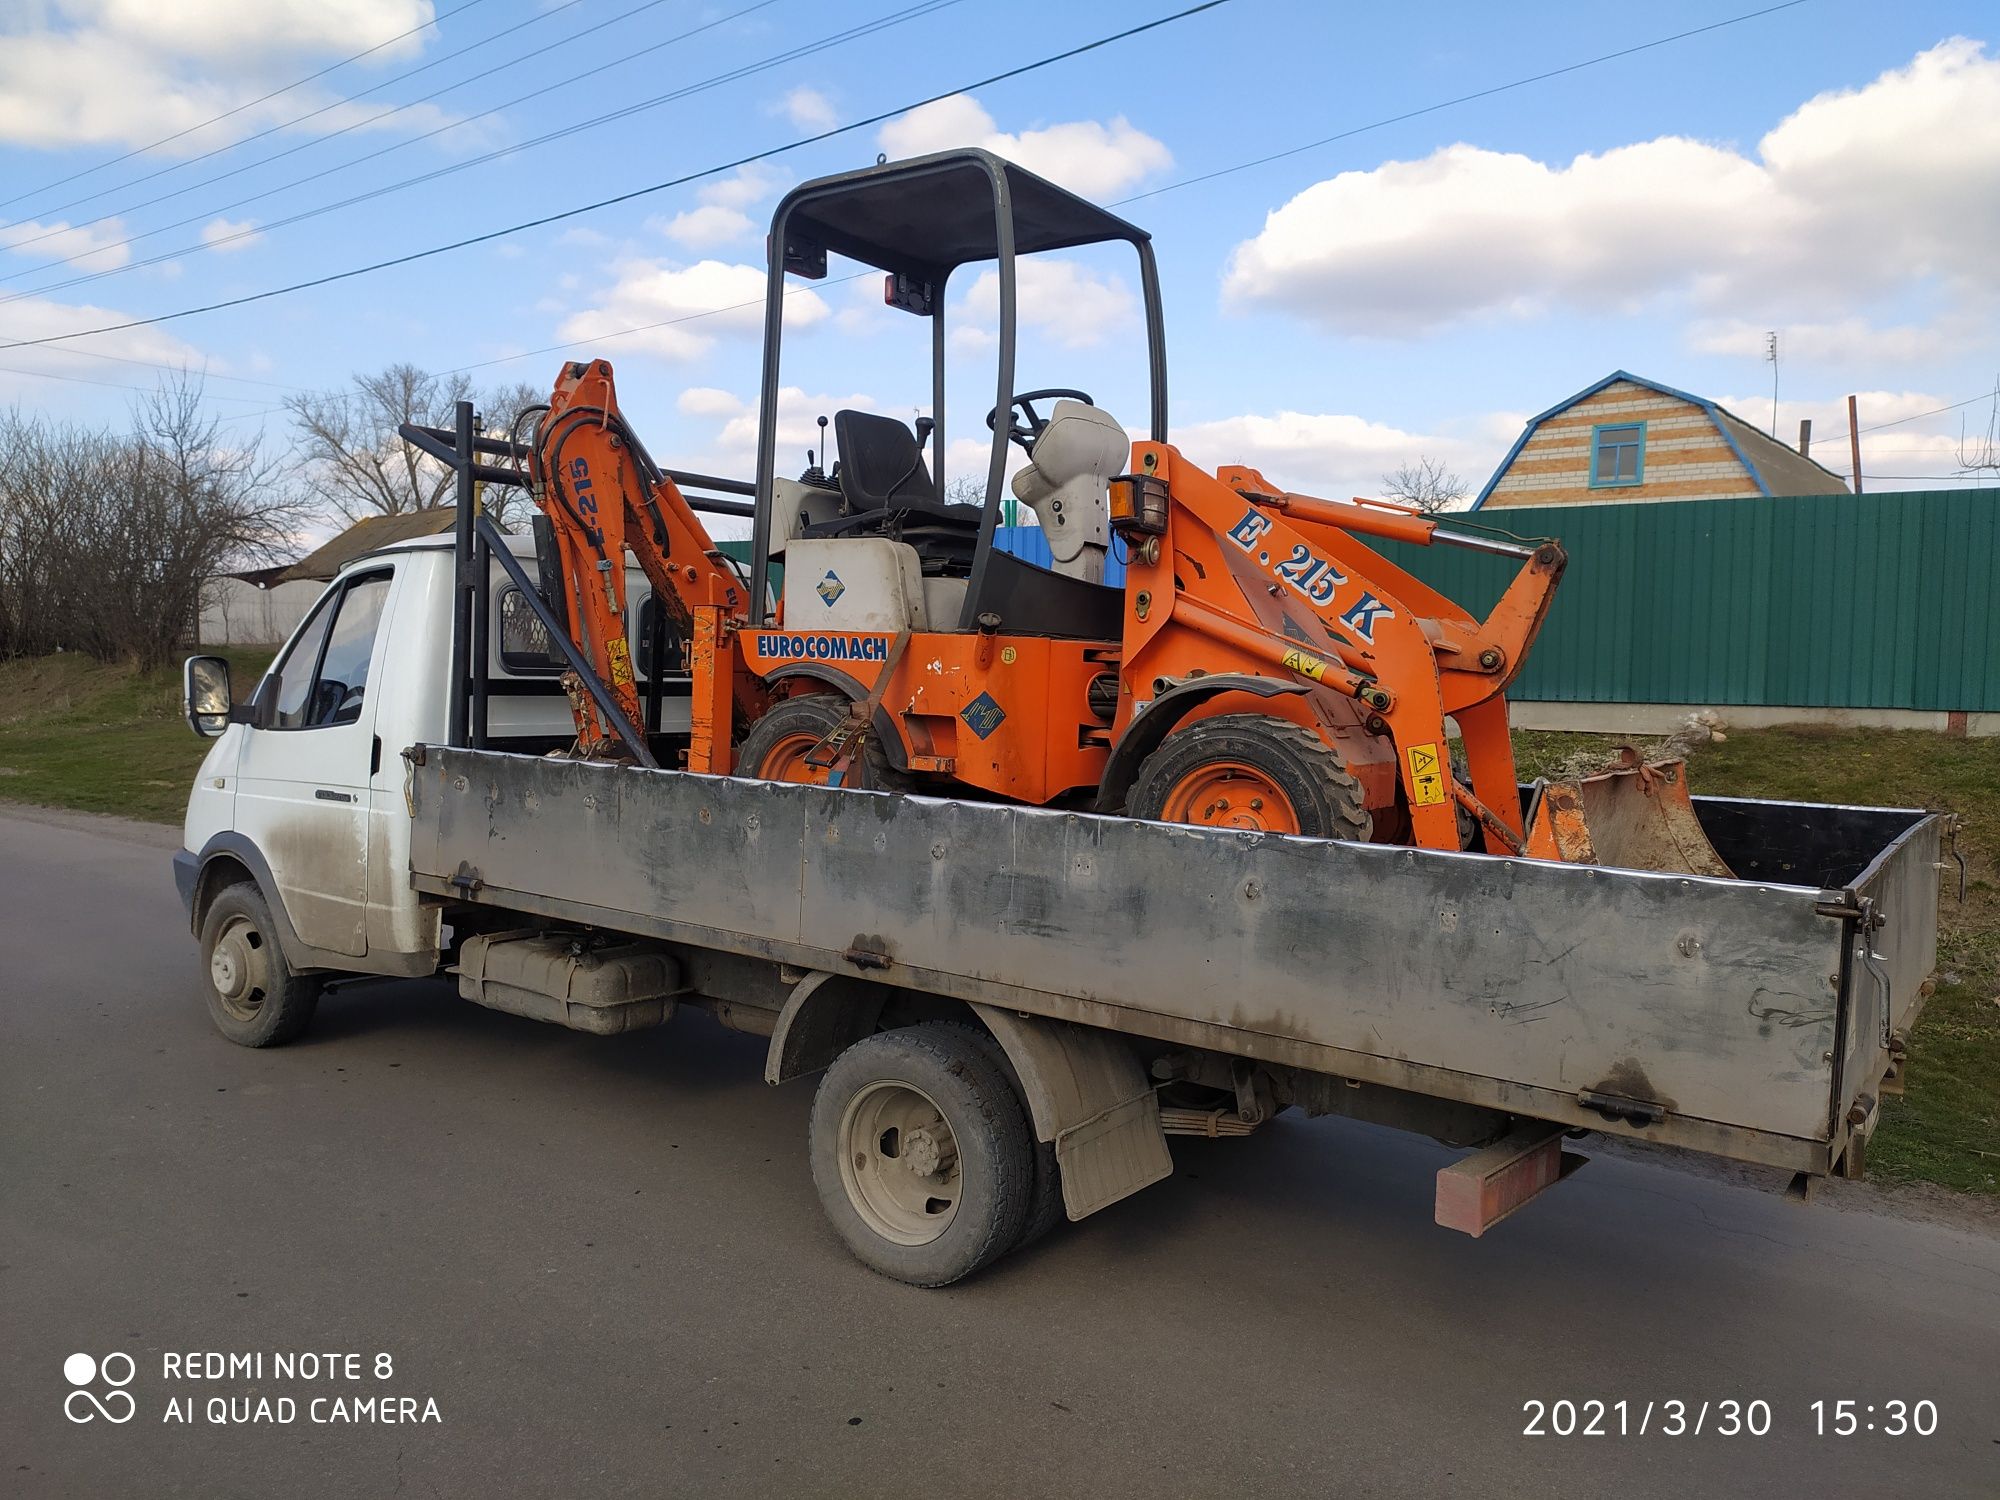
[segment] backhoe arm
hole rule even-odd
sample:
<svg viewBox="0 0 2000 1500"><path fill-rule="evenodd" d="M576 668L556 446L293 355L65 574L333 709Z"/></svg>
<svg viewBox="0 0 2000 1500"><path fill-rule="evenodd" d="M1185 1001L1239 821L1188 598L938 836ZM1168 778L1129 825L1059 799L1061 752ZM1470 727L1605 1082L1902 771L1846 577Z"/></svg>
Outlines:
<svg viewBox="0 0 2000 1500"><path fill-rule="evenodd" d="M748 591L674 481L655 465L619 410L610 364L597 360L566 364L551 396L550 409L538 425L530 463L533 498L554 529L571 636L635 726L641 721L626 624L625 552L629 549L653 587L656 607L664 609L683 640L692 636L696 608L712 608L731 624L748 616ZM586 693L571 691L581 754L591 757L614 753L619 738Z"/></svg>

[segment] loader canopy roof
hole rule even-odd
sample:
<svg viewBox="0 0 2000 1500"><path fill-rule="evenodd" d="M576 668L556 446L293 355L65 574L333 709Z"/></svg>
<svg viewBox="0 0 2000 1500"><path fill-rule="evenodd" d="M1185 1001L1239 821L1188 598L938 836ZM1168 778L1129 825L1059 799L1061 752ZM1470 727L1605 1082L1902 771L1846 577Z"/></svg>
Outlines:
<svg viewBox="0 0 2000 1500"><path fill-rule="evenodd" d="M963 149L873 167L805 184L786 198L776 218L785 225L787 259L798 272L800 258L826 250L884 270L939 280L961 264L998 259L1001 252L996 201L1002 194L1011 207L1015 253L1022 255L1104 241L1144 242L1147 232L1026 170L983 150Z"/></svg>

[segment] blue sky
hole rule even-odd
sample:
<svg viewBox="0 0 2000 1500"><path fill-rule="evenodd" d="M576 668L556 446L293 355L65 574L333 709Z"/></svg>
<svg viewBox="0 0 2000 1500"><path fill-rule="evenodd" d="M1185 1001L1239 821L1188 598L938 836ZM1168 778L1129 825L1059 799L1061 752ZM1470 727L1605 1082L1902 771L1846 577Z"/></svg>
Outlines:
<svg viewBox="0 0 2000 1500"><path fill-rule="evenodd" d="M1874 489L1953 470L1961 417L1983 428L1985 405L1897 421L1992 389L2000 366L2000 42L1991 5L1820 0L1203 182L1173 185L1269 153L1754 9L1753 0L1645 8L1575 4L1384 7L1236 0L1159 32L740 172L425 262L229 311L0 353L0 399L109 422L162 362L206 368L218 408L284 442L283 395L397 361L546 386L567 347L613 359L627 409L658 455L691 467L746 468L757 353L755 307L631 335L622 330L756 297L769 208L799 179L948 144L986 143L1105 202L1154 232L1165 285L1176 440L1199 462L1253 462L1292 488L1366 494L1400 460L1440 456L1477 489L1527 416L1620 366L1724 401L1761 427L1772 417L1763 331L1780 331L1780 435L1813 416L1823 462L1845 471L1845 394L1863 398L1864 463ZM149 316L324 274L686 173L921 97L1177 8L1151 3L857 3L654 0L10 0L0 20L0 200L0 343ZM863 402L908 416L927 385L917 323L882 309L868 279L792 297L785 445L803 450L816 412ZM1133 427L1145 419L1134 278L1125 258L1098 251L1046 268L1029 285L1021 385L1083 385ZM982 289L965 273L953 286L954 464L966 462L990 384ZM889 25L547 145L533 138L901 13ZM282 229L273 220L490 154L486 162ZM267 101L260 96L441 15L434 26ZM241 105L230 118L64 183L64 179Z"/></svg>

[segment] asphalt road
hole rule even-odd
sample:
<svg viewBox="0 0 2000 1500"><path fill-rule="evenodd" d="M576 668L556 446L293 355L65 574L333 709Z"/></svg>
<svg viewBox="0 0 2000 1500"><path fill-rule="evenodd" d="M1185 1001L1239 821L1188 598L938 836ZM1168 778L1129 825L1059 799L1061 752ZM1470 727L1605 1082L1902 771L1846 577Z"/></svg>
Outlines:
<svg viewBox="0 0 2000 1500"><path fill-rule="evenodd" d="M67 829L0 815L0 1150L0 1491L10 1495L1243 1495L1994 1496L2000 1493L2000 1237L1868 1212L1812 1207L1648 1164L1605 1157L1477 1243L1430 1225L1431 1173L1450 1156L1428 1142L1339 1122L1284 1121L1251 1140L1176 1143L1178 1176L957 1288L923 1293L880 1279L849 1260L821 1221L801 1150L812 1081L770 1091L760 1081L760 1044L695 1019L629 1039L588 1039L474 1008L437 983L373 984L330 995L303 1043L265 1053L233 1048L210 1030L160 835L116 825ZM1653 1403L1646 1436L1524 1437L1526 1401ZM130 1353L133 1421L67 1420L67 1356ZM383 1395L435 1401L440 1422L315 1423L310 1402ZM262 1378L169 1379L166 1354L260 1352ZM276 1352L359 1353L361 1380L276 1378ZM1874 1403L1877 1432L1815 1437L1811 1402ZM1936 1403L1935 1436L1884 1436L1889 1400ZM1726 1400L1769 1403L1768 1434L1720 1436ZM210 1423L260 1397L298 1403L291 1423ZM1707 1409L1702 1435L1664 1436L1674 1399ZM114 1363L88 1389L113 1414Z"/></svg>

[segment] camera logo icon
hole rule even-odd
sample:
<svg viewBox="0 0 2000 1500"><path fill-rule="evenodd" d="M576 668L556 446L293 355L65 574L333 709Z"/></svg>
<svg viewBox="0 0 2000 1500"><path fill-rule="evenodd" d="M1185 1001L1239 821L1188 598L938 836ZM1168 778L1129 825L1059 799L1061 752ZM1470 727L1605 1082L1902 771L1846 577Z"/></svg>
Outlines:
<svg viewBox="0 0 2000 1500"><path fill-rule="evenodd" d="M71 1388L64 1400L64 1413L74 1423L88 1423L100 1417L114 1424L128 1422L136 1414L136 1401L124 1388L131 1382L136 1372L135 1360L119 1351L104 1355L101 1360L80 1352L68 1356L63 1363L63 1373ZM90 1387L101 1377L108 1390L102 1398Z"/></svg>

